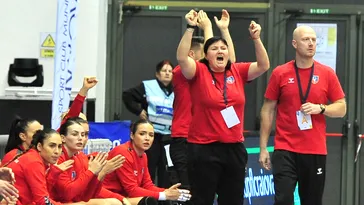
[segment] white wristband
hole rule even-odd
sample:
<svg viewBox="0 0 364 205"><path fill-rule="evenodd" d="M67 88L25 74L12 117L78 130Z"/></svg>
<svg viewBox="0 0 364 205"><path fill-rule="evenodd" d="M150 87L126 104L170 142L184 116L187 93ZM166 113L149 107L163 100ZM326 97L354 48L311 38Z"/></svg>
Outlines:
<svg viewBox="0 0 364 205"><path fill-rule="evenodd" d="M166 200L166 196L165 192L159 192L159 196L158 200L161 201L165 201Z"/></svg>

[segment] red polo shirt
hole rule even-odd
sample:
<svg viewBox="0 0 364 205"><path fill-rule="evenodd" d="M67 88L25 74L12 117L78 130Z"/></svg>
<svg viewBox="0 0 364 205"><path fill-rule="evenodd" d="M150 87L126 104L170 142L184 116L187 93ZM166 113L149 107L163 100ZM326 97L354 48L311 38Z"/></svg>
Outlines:
<svg viewBox="0 0 364 205"><path fill-rule="evenodd" d="M265 98L272 100L278 100L276 119L276 124L275 149L279 149L306 154L327 154L326 143L326 125L325 116L322 114L311 115L313 128L308 130L300 130L297 123L296 113L302 105L300 97L294 65L294 61L291 61L274 69L270 78L265 95ZM315 61L314 68L313 78L309 94L306 102L310 102L316 104L327 104L329 100L333 102L346 97L338 79L333 69L320 63ZM298 69L303 93L305 95L307 88L312 68Z"/></svg>
<svg viewBox="0 0 364 205"><path fill-rule="evenodd" d="M189 132L188 141L192 143L205 144L214 142L235 143L244 141L243 132L244 117L245 97L244 86L248 78L248 71L251 63L231 63L231 69L227 71L226 86L227 84L227 106L225 105L223 96L224 78L224 72L214 72L217 81L215 86L213 78L206 65L196 61L196 72L194 78L189 81L190 85L190 90L192 105L192 120ZM228 106L233 106L240 123L230 128L228 128L220 112Z"/></svg>
<svg viewBox="0 0 364 205"><path fill-rule="evenodd" d="M191 112L191 100L188 80L184 77L182 73L179 65L173 69L173 81L172 79L173 91L175 96L173 106L173 116L171 132L171 137L182 137L187 138L190 124L192 119Z"/></svg>

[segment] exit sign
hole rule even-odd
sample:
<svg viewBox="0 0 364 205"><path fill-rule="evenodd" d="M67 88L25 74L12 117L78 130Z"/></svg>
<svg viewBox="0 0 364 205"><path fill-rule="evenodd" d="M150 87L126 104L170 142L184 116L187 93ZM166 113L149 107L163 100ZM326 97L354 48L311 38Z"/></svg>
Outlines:
<svg viewBox="0 0 364 205"><path fill-rule="evenodd" d="M158 5L149 5L149 10L153 10L162 11L168 10L168 6Z"/></svg>
<svg viewBox="0 0 364 205"><path fill-rule="evenodd" d="M330 9L324 9L312 8L311 10L310 8L310 13L313 14L329 14L330 13Z"/></svg>

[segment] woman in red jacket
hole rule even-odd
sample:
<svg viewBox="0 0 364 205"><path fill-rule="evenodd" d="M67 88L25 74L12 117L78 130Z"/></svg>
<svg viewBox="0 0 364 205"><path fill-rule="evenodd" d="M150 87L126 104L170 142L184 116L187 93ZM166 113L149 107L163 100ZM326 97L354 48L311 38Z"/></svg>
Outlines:
<svg viewBox="0 0 364 205"><path fill-rule="evenodd" d="M152 183L147 164L147 158L145 151L149 149L153 143L154 137L154 129L152 123L144 119L141 119L131 125L131 140L124 144L118 146L109 152L109 160L116 156L120 155L124 156L126 160L121 168L120 168L108 175L106 177L103 183L104 187L113 192L121 194L130 197L153 197L153 198L161 201L170 200L187 201L191 196L188 190L178 189L181 184L174 185L167 189L157 187Z"/></svg>
<svg viewBox="0 0 364 205"><path fill-rule="evenodd" d="M19 192L19 197L16 204L21 205L27 205L31 204L38 205L48 205L50 204L57 205L63 204L50 198L48 190L52 184L47 183L46 177L49 170L52 170L52 176L48 177L56 179L58 174L71 167L73 162L72 161L68 161L57 166L53 166L57 161L61 154L62 140L59 134L55 130L49 129L44 130L39 130L34 134L32 142L28 151L22 153L17 156L11 161L9 162L8 167L11 168L15 175L16 180L15 185Z"/></svg>
<svg viewBox="0 0 364 205"><path fill-rule="evenodd" d="M107 153L100 153L93 158L89 159L82 151L87 141L85 135L85 131L82 124L87 124L87 121L77 117L75 118L69 118L65 123L61 125L60 131L64 144L62 148L63 152L58 162L59 163L70 159L74 160L73 167L65 172L60 174L55 183L54 189L52 191L52 197L62 202L70 202L83 201L88 202L85 204L124 204L129 205L130 203L126 198L118 194L109 191L103 188L101 183L105 176L109 173L120 167L124 161L124 158L120 155L108 160L107 159ZM66 190L72 190L71 192Z"/></svg>
<svg viewBox="0 0 364 205"><path fill-rule="evenodd" d="M34 134L37 130L43 129L43 127L37 120L31 119L24 119L18 118L13 121L11 126L8 141L5 150L5 155L2 160L2 165L7 164L11 160L17 155L20 154L29 148ZM78 94L75 98L70 109L62 118L62 125L69 117L85 116L81 112L83 105L84 101L89 90L97 84L98 80L92 76L87 76L89 77L84 77L83 82L83 86L80 90Z"/></svg>
<svg viewBox="0 0 364 205"><path fill-rule="evenodd" d="M34 133L38 130L44 129L43 128L43 127L37 120L33 119L28 119L16 118L12 123L9 134L8 140L5 149L5 155L2 160L2 164L4 165L6 164L13 159L16 155L20 154L29 148L30 145L33 138Z"/></svg>

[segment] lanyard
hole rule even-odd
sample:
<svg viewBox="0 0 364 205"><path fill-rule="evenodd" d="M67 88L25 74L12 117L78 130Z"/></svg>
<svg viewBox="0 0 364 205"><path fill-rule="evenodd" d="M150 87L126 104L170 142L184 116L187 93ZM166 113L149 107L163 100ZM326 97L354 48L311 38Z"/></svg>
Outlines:
<svg viewBox="0 0 364 205"><path fill-rule="evenodd" d="M227 108L228 104L227 95L227 84L226 80L227 78L226 69L224 72L224 80L223 91L221 91L221 90L217 85L217 80L213 72L209 66L208 69L213 79L215 87L221 92L222 92L224 100L224 102Z"/></svg>
<svg viewBox="0 0 364 205"><path fill-rule="evenodd" d="M299 92L301 101L302 104L306 103L306 101L308 97L310 90L312 82L314 70L314 63L312 64L310 76L310 81L309 79L307 89L305 95L303 95L303 92L301 83L299 74L298 69L296 62L294 63L296 75L298 83Z"/></svg>

